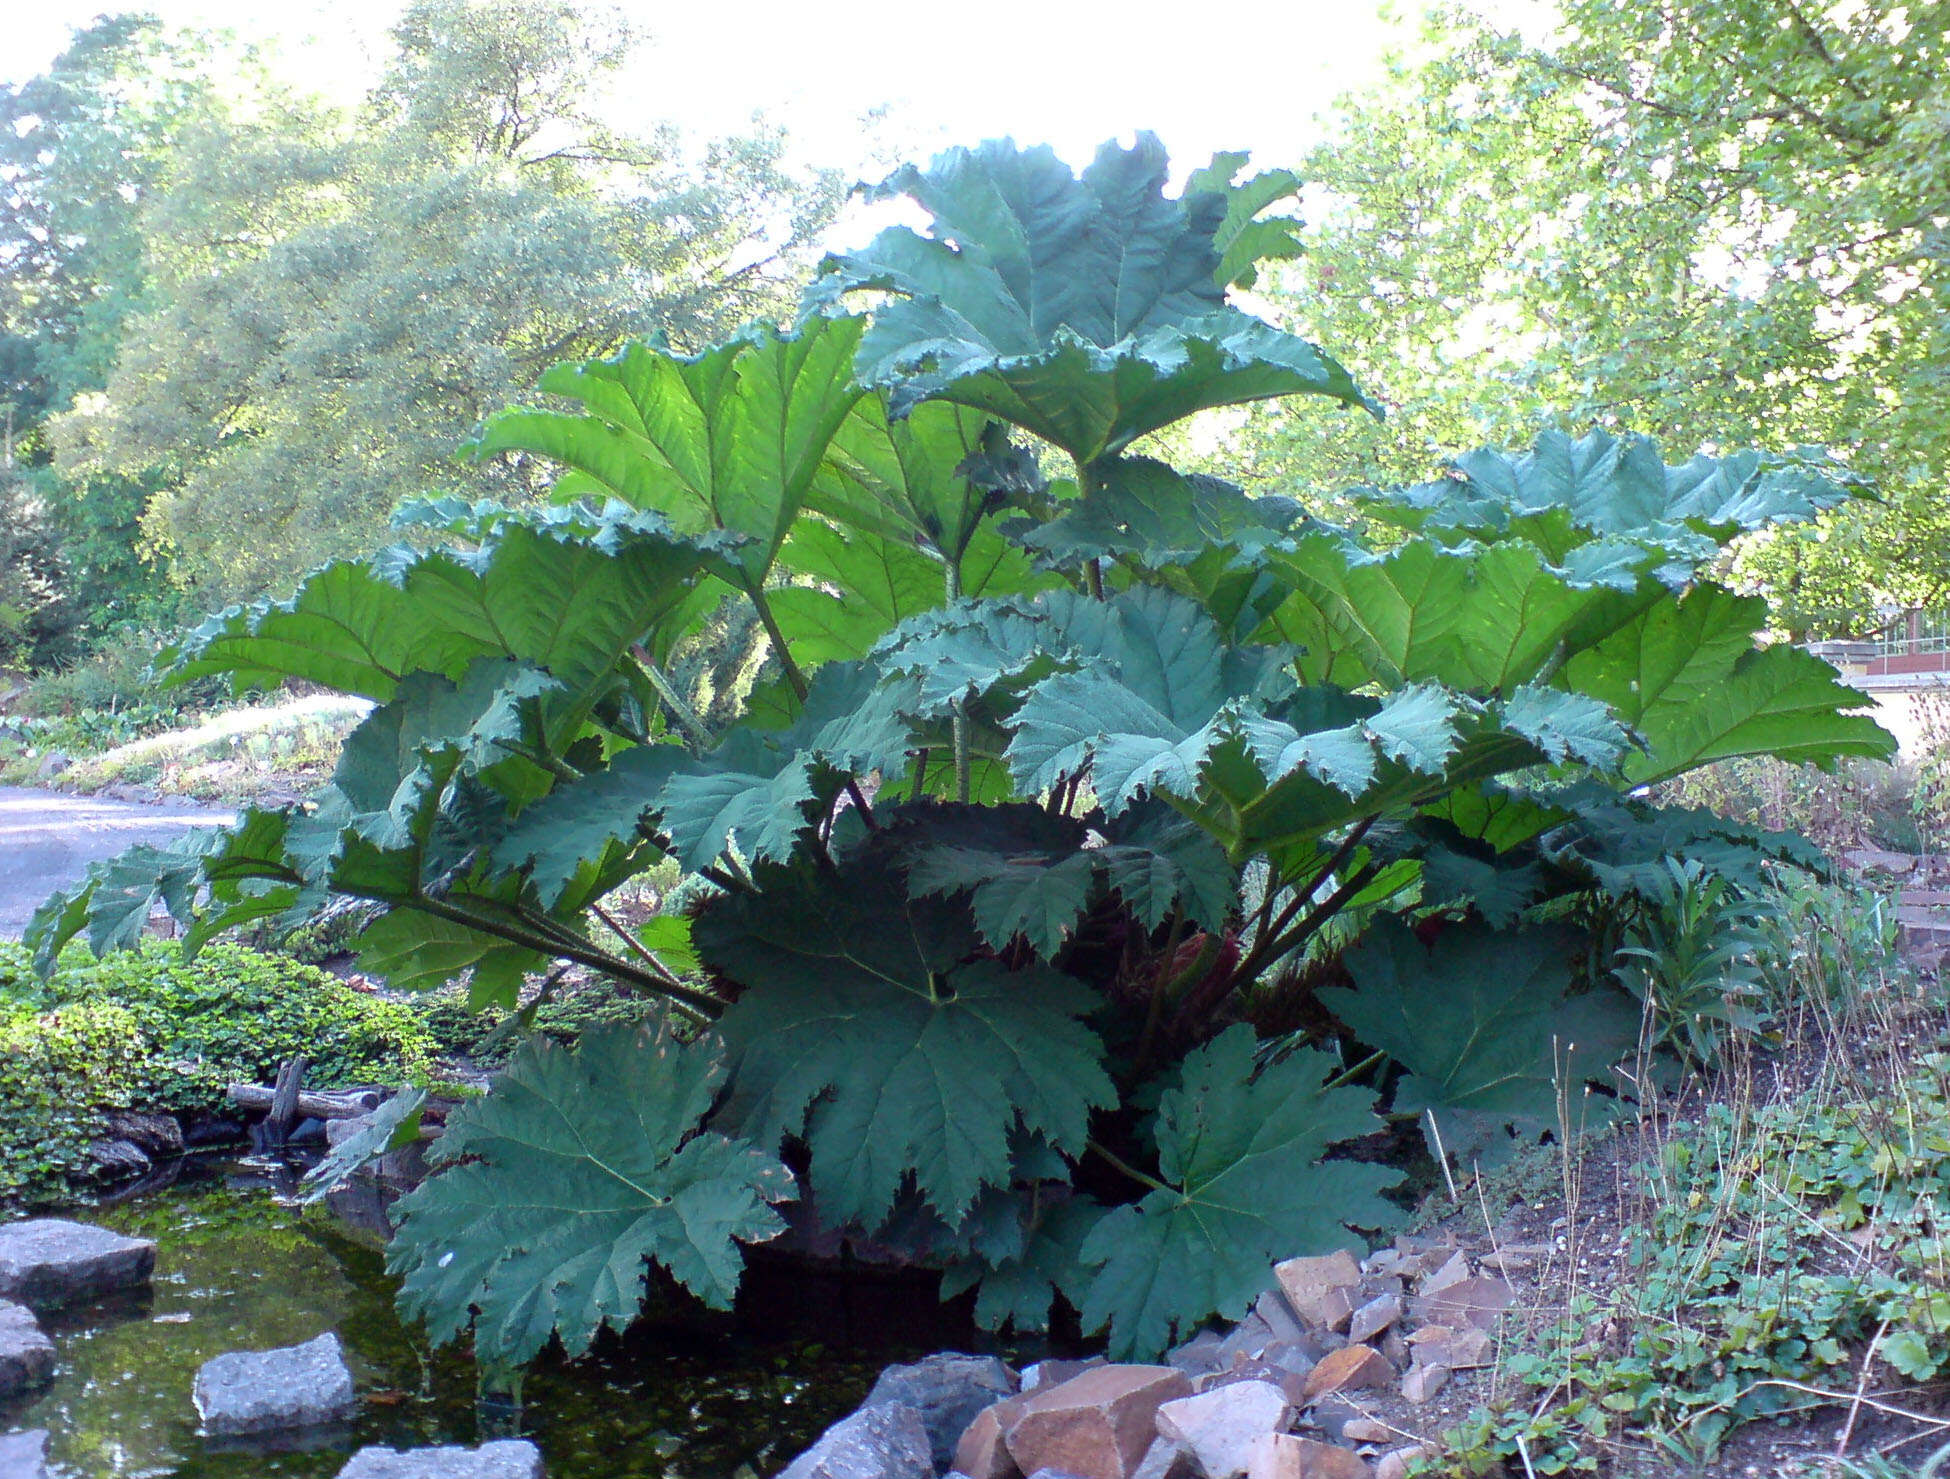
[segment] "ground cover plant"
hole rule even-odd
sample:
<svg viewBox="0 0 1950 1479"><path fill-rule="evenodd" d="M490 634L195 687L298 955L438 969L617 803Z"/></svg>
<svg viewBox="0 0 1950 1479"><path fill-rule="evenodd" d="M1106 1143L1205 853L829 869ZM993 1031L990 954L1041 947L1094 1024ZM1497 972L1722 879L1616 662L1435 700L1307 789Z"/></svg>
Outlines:
<svg viewBox="0 0 1950 1479"><path fill-rule="evenodd" d="M10 1129L0 1153L0 1199L57 1194L90 1165L89 1142L102 1134L103 1112L124 1108L202 1118L229 1112L224 1088L234 1082L269 1083L286 1059L306 1055L309 1083L322 1088L425 1078L431 1068L435 1041L413 1006L362 993L312 966L226 942L214 944L192 958L175 942L152 940L98 960L79 948L66 952L50 975L42 977L21 945L0 941L0 1118Z"/></svg>
<svg viewBox="0 0 1950 1479"><path fill-rule="evenodd" d="M1950 1022L1941 983L1919 976L1897 953L1885 910L1870 894L1795 880L1775 893L1757 961L1771 1035L1730 1038L1718 1070L1599 1142L1569 1143L1454 1199L1432 1198L1450 1230L1483 1246L1547 1248L1545 1265L1520 1276L1519 1310L1499 1332L1499 1362L1473 1387L1474 1410L1445 1431L1417 1472L1431 1476L1543 1473L1856 1476L1928 1473L1948 1455L1939 1377L1950 1364L1950 1301L1943 1262L1942 1192L1950 1167Z"/></svg>
<svg viewBox="0 0 1950 1479"><path fill-rule="evenodd" d="M1240 1315L1275 1257L1355 1240L1396 1220L1398 1169L1370 1158L1387 1116L1449 1157L1491 1158L1553 1127L1567 1093L1603 1112L1630 1088L1610 1070L1640 1043L1641 1005L1608 971L1619 924L1600 905L1668 887L1674 865L1753 881L1769 856L1819 864L1804 843L1641 799L1640 790L1714 760L1760 754L1823 765L1892 748L1824 663L1760 638L1768 612L1705 573L1737 534L1812 517L1850 492L1823 458L1736 454L1669 465L1643 437L1548 435L1530 452L1468 451L1428 484L1339 494L1347 528L1144 455L1145 438L1211 406L1306 395L1339 416L1376 410L1337 362L1231 300L1260 262L1299 250L1292 177L1223 155L1169 195L1164 151L1145 136L1074 174L1048 150L991 144L897 172L878 193L910 196L933 220L826 263L792 327L757 325L691 357L646 342L545 376L553 406L492 417L467 451L556 466L555 502L536 511L435 499L402 512L417 542L316 571L291 599L219 614L165 657L171 676L267 687L294 678L374 701L326 789L302 808L248 811L231 830L122 856L44 907L30 933L44 961L78 933L100 951L130 942L158 902L186 923L189 949L257 919L299 920L343 895L370 902L360 967L405 988L467 976L477 1004L510 1006L525 979L572 962L665 1004L660 1019L523 1045L484 1099L450 1117L433 1178L399 1204L402 1302L492 1366L516 1366L557 1336L572 1354L640 1308L646 1258L712 1305L731 1300L746 1243L779 1234L781 1203L803 1196L816 1223L940 1266L986 1324L1038 1329L1067 1306L1118 1355L1154 1354L1212 1315ZM730 601L764 628L773 669L728 727L691 713L669 678L670 655ZM629 928L601 904L619 884L671 858L699 882L694 909Z"/></svg>

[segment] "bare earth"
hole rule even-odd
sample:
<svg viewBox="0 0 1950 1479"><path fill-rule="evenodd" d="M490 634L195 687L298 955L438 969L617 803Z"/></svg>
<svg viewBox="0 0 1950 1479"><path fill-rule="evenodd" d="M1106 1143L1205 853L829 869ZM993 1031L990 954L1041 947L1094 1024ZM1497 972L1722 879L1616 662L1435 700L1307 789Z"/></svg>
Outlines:
<svg viewBox="0 0 1950 1479"><path fill-rule="evenodd" d="M0 787L0 938L16 938L47 894L80 878L89 862L109 857L136 843L168 844L192 826L220 825L232 819L229 811L188 803L141 805L13 787Z"/></svg>

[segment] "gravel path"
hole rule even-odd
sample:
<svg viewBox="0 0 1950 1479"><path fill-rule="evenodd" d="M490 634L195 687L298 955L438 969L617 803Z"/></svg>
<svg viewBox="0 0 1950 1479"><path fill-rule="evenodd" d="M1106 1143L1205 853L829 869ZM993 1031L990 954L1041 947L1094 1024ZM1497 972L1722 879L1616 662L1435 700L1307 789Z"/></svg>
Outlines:
<svg viewBox="0 0 1950 1479"><path fill-rule="evenodd" d="M111 856L136 843L167 844L192 826L226 824L232 813L192 803L144 805L21 788L0 787L0 938L17 938L47 893L79 879L89 862Z"/></svg>

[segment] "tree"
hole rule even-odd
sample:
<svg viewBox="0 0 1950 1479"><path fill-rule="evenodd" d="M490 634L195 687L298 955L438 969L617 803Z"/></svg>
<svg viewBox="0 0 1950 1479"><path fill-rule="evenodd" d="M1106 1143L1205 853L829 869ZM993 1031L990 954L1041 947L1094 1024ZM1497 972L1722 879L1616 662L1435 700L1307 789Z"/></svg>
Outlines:
<svg viewBox="0 0 1950 1479"><path fill-rule="evenodd" d="M1929 601L1950 588L1950 518L1941 492L1950 473L1950 424L1937 412L1950 362L1943 278L1945 227L1950 220L1950 83L1944 53L1950 6L1816 8L1791 0L1685 0L1646 8L1573 0L1551 40L1534 46L1462 14L1431 21L1428 59L1396 69L1378 92L1340 105L1335 136L1303 165L1325 211L1306 258L1283 272L1275 300L1299 327L1339 345L1391 406L1385 426L1290 424L1276 411L1254 436L1256 470L1268 479L1393 478L1436 446L1527 437L1541 425L1638 427L1675 446L1832 446L1884 493L1884 507L1852 503L1805 529L1749 543L1739 561L1744 578L1770 592L1791 629L1845 629L1870 619L1876 600Z"/></svg>
<svg viewBox="0 0 1950 1479"><path fill-rule="evenodd" d="M450 454L469 427L563 356L605 352L630 333L661 332L677 343L697 343L776 298L785 255L834 205L831 182L794 180L783 171L776 134L724 141L693 154L675 133L620 139L591 122L586 105L627 54L627 35L568 6L508 0L429 0L410 9L395 32L395 61L355 121L291 94L269 91L246 109L211 101L179 135L165 182L140 219L155 279L149 310L131 326L105 392L58 420L55 433L65 474L157 477L143 527L181 579L209 598L259 593L334 554L376 542L391 506L410 493L528 496L531 470L515 463L462 468Z"/></svg>
<svg viewBox="0 0 1950 1479"><path fill-rule="evenodd" d="M0 92L0 408L6 427L4 461L15 507L31 507L36 538L35 597L14 656L41 663L62 654L77 628L150 603L159 592L157 572L136 556L136 520L148 490L142 483L113 477L66 483L52 471L47 421L106 383L128 319L142 308L148 284L139 219L180 119L207 94L215 53L199 41L166 33L152 16L105 16L79 32L46 73Z"/></svg>

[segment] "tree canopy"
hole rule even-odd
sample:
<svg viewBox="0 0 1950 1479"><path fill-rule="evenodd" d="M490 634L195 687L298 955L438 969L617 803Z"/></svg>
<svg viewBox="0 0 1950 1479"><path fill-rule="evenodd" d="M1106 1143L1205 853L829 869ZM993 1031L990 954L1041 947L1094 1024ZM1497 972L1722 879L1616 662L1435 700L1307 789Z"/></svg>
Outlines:
<svg viewBox="0 0 1950 1479"><path fill-rule="evenodd" d="M249 57L129 16L98 21L51 70L8 97L0 265L0 366L38 492L68 528L69 550L91 541L121 553L123 586L139 583L136 547L200 604L278 589L321 560L375 543L395 502L423 492L528 497L530 471L518 462L460 464L452 451L477 421L563 357L604 353L632 334L695 345L780 302L804 267L800 249L838 204L837 182L788 168L776 130L707 142L667 126L626 134L605 123L601 99L638 43L618 15L550 0L419 0L392 31L392 57L363 103L340 109L276 81Z"/></svg>
<svg viewBox="0 0 1950 1479"><path fill-rule="evenodd" d="M1425 463L1433 447L1526 438L1546 424L1579 433L1594 423L1644 431L1681 447L1828 445L1882 492L1882 507L1855 502L1811 526L1748 543L1738 558L1743 577L1769 591L1792 629L1848 629L1884 598L1925 603L1950 588L1950 528L1941 491L1950 467L1950 426L1940 412L1950 349L1941 285L1950 202L1950 82L1944 71L1950 5L1821 10L1790 0L1684 0L1651 8L1569 0L1551 37L1532 42L1457 12L1430 21L1427 57L1339 108L1333 136L1301 165L1321 211L1305 257L1275 273L1274 300L1302 331L1334 345L1391 408L1385 424L1268 414L1252 435L1255 471L1272 482L1389 481Z"/></svg>

